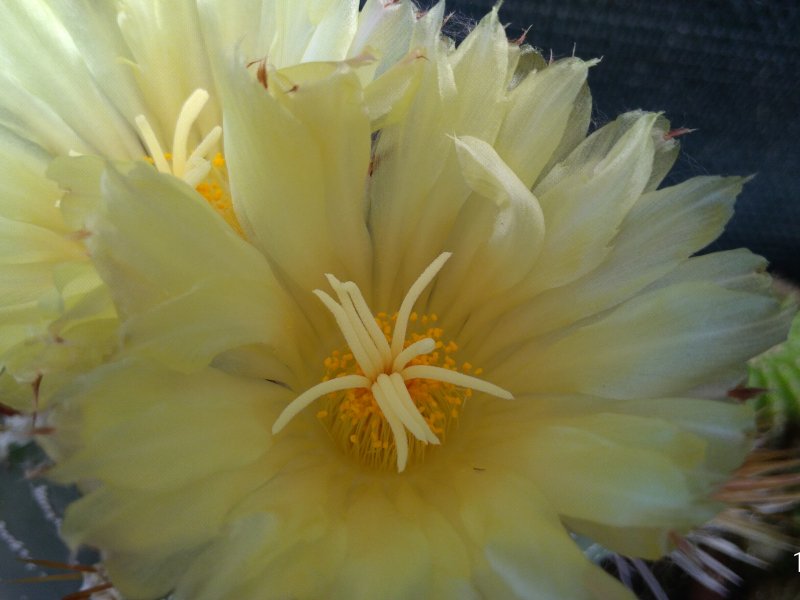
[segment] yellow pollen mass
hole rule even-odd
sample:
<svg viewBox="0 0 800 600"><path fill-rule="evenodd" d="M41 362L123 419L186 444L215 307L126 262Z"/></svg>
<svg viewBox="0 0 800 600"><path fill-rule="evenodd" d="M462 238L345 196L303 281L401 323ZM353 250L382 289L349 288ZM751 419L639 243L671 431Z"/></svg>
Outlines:
<svg viewBox="0 0 800 600"><path fill-rule="evenodd" d="M208 174L208 178L195 185L195 189L238 235L244 238L246 237L233 208L232 199L228 190L227 179L227 173L225 169L225 160L221 153L217 153L211 162L212 168ZM153 157L145 156L145 161L154 165ZM171 153L165 153L164 157L167 162L171 161Z"/></svg>
<svg viewBox="0 0 800 600"><path fill-rule="evenodd" d="M195 188L198 193L205 198L208 203L228 224L238 234L244 238L245 234L236 216L227 183L227 172L225 168L225 161L221 153L217 153L211 162L212 168L209 174L209 178L197 184Z"/></svg>
<svg viewBox="0 0 800 600"><path fill-rule="evenodd" d="M313 291L332 313L348 346L347 350L334 350L323 362L325 373L321 382L302 393L286 407L273 425L272 432L276 434L304 409L318 399L323 398L326 405L316 414L344 451L368 466L379 468L396 467L398 472L404 471L409 462L419 462L429 444L439 445L458 418L465 401L475 390L506 399L513 399L511 393L476 376L478 372L468 363L458 364L454 356L459 347L453 340L445 340L443 330L434 324L439 320L435 314L421 316L412 311L414 304L452 254L444 252L430 264L410 288L399 309L391 318L384 312L374 317L356 284L352 282L341 282L329 273L327 277L340 302L321 290ZM410 322L420 333L409 333Z"/></svg>

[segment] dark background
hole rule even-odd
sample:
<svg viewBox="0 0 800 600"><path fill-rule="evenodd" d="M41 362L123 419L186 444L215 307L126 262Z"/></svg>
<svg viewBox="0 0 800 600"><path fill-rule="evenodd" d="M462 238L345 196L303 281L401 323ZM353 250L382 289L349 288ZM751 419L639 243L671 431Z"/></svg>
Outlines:
<svg viewBox="0 0 800 600"><path fill-rule="evenodd" d="M602 57L602 63L590 70L589 80L594 102L594 126L602 125L629 109L663 110L674 128L686 127L698 130L681 138L682 152L667 182L674 183L700 174L757 175L740 195L733 220L712 249L725 249L745 246L769 259L773 272L800 283L800 117L800 2L784 1L636 0L505 0L499 13L510 38L517 38L527 26L531 26L526 40L548 56L562 57L573 54L584 59ZM493 0L447 1L447 9L478 20L491 9Z"/></svg>

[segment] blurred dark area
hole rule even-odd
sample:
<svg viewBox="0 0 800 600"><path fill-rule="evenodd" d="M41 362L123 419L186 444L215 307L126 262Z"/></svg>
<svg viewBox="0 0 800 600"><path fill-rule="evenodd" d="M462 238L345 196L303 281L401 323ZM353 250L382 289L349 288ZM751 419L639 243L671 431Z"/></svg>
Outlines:
<svg viewBox="0 0 800 600"><path fill-rule="evenodd" d="M94 552L85 551L73 556L58 536L58 528L66 506L78 497L77 489L56 486L42 478L28 476L46 462L45 454L32 443L12 450L6 460L0 460L0 600L57 600L77 591L81 584L80 574L67 569L51 568L31 563L29 559L73 563L91 564L99 559Z"/></svg>
<svg viewBox="0 0 800 600"><path fill-rule="evenodd" d="M769 259L771 271L800 284L800 65L800 2L780 1L736 0L722 1L698 0L505 0L499 13L510 38L516 38L530 25L526 42L557 58L574 54L584 59L602 57L602 62L590 71L595 127L609 121L622 112L635 109L663 111L674 128L685 127L698 130L681 138L682 153L666 183L673 183L701 174L756 175L738 199L734 219L712 249L719 250L745 246ZM495 4L490 0L447 1L447 9L479 20Z"/></svg>

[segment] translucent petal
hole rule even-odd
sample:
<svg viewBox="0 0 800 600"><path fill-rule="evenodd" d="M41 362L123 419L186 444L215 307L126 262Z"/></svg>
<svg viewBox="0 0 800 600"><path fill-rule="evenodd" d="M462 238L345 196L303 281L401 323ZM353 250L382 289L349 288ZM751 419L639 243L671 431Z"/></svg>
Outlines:
<svg viewBox="0 0 800 600"><path fill-rule="evenodd" d="M57 207L57 201L61 194L53 182L45 178L45 170L51 158L43 148L18 136L4 127L0 127L0 195L0 216L9 219L28 223L55 231L64 231L63 221Z"/></svg>
<svg viewBox="0 0 800 600"><path fill-rule="evenodd" d="M413 53L397 64L393 66L382 75L365 87L365 105L371 121L371 126L373 130L381 129L400 120L405 114L417 91L422 73L424 55Z"/></svg>
<svg viewBox="0 0 800 600"><path fill-rule="evenodd" d="M741 178L699 177L669 188L643 195L624 219L607 257L598 267L572 283L545 291L511 309L500 297L494 306L481 307L479 316L474 315L463 334L462 343L475 338L479 350L473 359L481 363L502 349L512 347L524 340L548 333L604 311L629 298L672 270L719 235L732 213L734 199L741 189ZM743 268L752 269L753 265L748 262Z"/></svg>
<svg viewBox="0 0 800 600"><path fill-rule="evenodd" d="M59 434L45 440L63 461L51 475L64 481L93 481L85 496L68 509L62 532L71 545L86 543L112 549L105 561L116 586L128 596L156 596L174 587L177 579L208 543L218 537L231 509L263 482L264 465L259 462L273 442L266 428L291 394L283 388L264 381L233 378L211 369L186 376L155 367L130 362L107 367L79 380L62 396L52 422Z"/></svg>
<svg viewBox="0 0 800 600"><path fill-rule="evenodd" d="M107 167L99 182L90 180L97 170L93 167L83 170L86 177L81 184L101 188L102 204L86 225L92 234L87 243L97 268L107 283L123 318L128 348L155 357L181 370L192 370L208 364L217 353L245 344L262 343L272 348L285 336L290 312L289 305L263 257L232 230L195 191L171 176L160 174L142 162L124 173L111 166ZM284 358L293 365L292 346ZM75 163L75 171L81 171L86 160ZM91 190L76 193L97 194ZM237 293L221 294L226 289Z"/></svg>
<svg viewBox="0 0 800 600"><path fill-rule="evenodd" d="M132 56L118 25L118 3L98 3L93 0L56 0L47 2L53 13L62 23L86 68L103 94L128 122L132 124L134 116L148 112L135 75L135 69L131 67ZM174 57L170 65L175 72L183 69L186 63L195 60L187 53L180 57ZM129 150L135 152L131 157L136 157L141 148L133 148ZM143 25L150 28L158 26L151 22ZM124 154L112 154L116 158L124 158Z"/></svg>
<svg viewBox="0 0 800 600"><path fill-rule="evenodd" d="M83 249L75 240L69 239L64 235L43 227L0 217L0 261L4 264L25 264L47 262L53 263L72 260L83 260L85 256Z"/></svg>
<svg viewBox="0 0 800 600"><path fill-rule="evenodd" d="M344 58L357 29L358 4L352 0L318 0L309 3L309 15L313 25L311 29L312 34L299 62L310 62L324 60L340 60ZM297 2L293 0L284 0L287 13L297 12ZM295 41L290 37L284 36L284 43Z"/></svg>
<svg viewBox="0 0 800 600"><path fill-rule="evenodd" d="M653 160L653 146L651 131L656 115L636 115L635 117L623 118L597 131L575 150L564 162L554 168L534 190L545 216L547 234L536 275L531 284L543 289L563 284L576 279L598 265L608 253L608 246L628 211L640 195L650 176Z"/></svg>
<svg viewBox="0 0 800 600"><path fill-rule="evenodd" d="M667 551L667 532L699 523L719 509L708 495L743 459L749 448L749 432L752 427L752 410L735 403L684 398L622 401L591 397L557 397L518 398L517 403L500 405L484 414L483 421L488 428L503 432L507 444L492 449L498 461L511 454L535 471L525 471L526 475L546 484L542 489L573 528L615 551L635 556L658 557ZM576 492L570 486L585 486L591 484L592 494ZM551 468L554 460L561 465L559 469Z"/></svg>
<svg viewBox="0 0 800 600"><path fill-rule="evenodd" d="M158 495L167 490L175 490L227 470L242 469L262 456L272 444L271 425L280 407L291 398L291 391L270 382L232 377L210 368L186 375L142 363L128 361L107 366L81 378L60 395L60 405L51 421L59 433L52 442L65 455L49 475L62 482L95 480L110 486Z"/></svg>
<svg viewBox="0 0 800 600"><path fill-rule="evenodd" d="M694 387L730 379L734 373L740 373L746 360L772 346L785 336L790 311L783 311L778 300L765 296L724 289L708 283L687 282L668 286L631 299L595 322L574 329L553 342L542 340L531 342L520 348L491 374L493 378L516 394L523 390L541 392L580 392L620 398L654 397L684 394ZM524 376L526 365L537 365L536 379Z"/></svg>
<svg viewBox="0 0 800 600"><path fill-rule="evenodd" d="M575 102L585 83L590 64L574 57L558 61L537 72L528 75L509 95L509 108L495 142L495 150L529 189L533 185L559 145L568 126Z"/></svg>
<svg viewBox="0 0 800 600"><path fill-rule="evenodd" d="M452 69L454 82L458 93L454 99L452 109L455 113L454 121L460 125L455 135L469 135L490 140L495 139L506 110L506 83L509 69L508 58L508 42L505 31L498 18L498 8L496 7L485 16L463 41L449 58Z"/></svg>
<svg viewBox="0 0 800 600"><path fill-rule="evenodd" d="M358 3L353 0L247 0L231 3L226 0L200 0L198 4L203 18L203 25L207 27L206 38L212 50L211 54L221 53L225 56L236 46L248 61L268 57L271 65L280 68L304 62L318 61L343 60L352 42L357 27Z"/></svg>
<svg viewBox="0 0 800 600"><path fill-rule="evenodd" d="M282 76L298 85L297 89L275 90L280 99L274 99L244 73L230 73L224 87L226 156L237 215L254 244L263 250L300 289L309 290L322 286L324 272L333 272L363 284L369 277L371 252L365 221L364 184L370 161L370 122L361 105L362 90L355 74L345 67L339 68L333 65L302 65Z"/></svg>
<svg viewBox="0 0 800 600"><path fill-rule="evenodd" d="M481 550L480 560L473 575L475 583L485 597L508 597L533 599L586 598L634 598L631 592L584 557L581 551L563 527L558 517L536 487L531 482L501 471L492 475L474 471L465 478L472 478L469 503L463 507L460 514L466 533ZM482 485L477 482L482 477L487 480Z"/></svg>
<svg viewBox="0 0 800 600"><path fill-rule="evenodd" d="M487 303L493 295L500 295L518 283L529 273L536 261L545 237L545 223L538 201L488 143L471 137L455 138L456 151L464 177L475 193L466 203L456 221L446 245L454 254L447 269L443 271L432 299L433 311L445 317L444 325L455 327L477 306Z"/></svg>
<svg viewBox="0 0 800 600"><path fill-rule="evenodd" d="M430 33L430 38L423 37L426 62L419 92L403 122L383 130L376 146L373 172L370 181L370 230L381 243L375 247L376 263L382 267L376 273L376 306L391 306L424 267L444 249L443 244L471 190L464 180L454 146L450 140L452 136L471 136L484 140L494 140L508 105L504 101L508 71L508 43L495 11L487 15L455 51L439 42L437 26L444 7L440 4L427 14L419 30L421 35Z"/></svg>
<svg viewBox="0 0 800 600"><path fill-rule="evenodd" d="M0 18L4 31L0 45L0 81L5 89L0 105L0 119L52 152L65 152L71 149L82 152L97 152L116 157L133 156L139 147L138 140L128 124L105 94L102 87L84 61L70 31L47 1L37 0L23 3L7 0L0 3ZM104 17L109 17L109 11L100 11Z"/></svg>
<svg viewBox="0 0 800 600"><path fill-rule="evenodd" d="M452 72L434 37L424 49L427 60L422 61L423 74L418 92L403 121L382 129L375 146L372 174L368 181L369 227L373 237L382 241L374 247L375 264L382 266L377 272L375 306L382 307L395 305L418 275L441 250L441 230L434 239L426 239L418 228L426 202L432 202L442 213L434 222L438 225L453 219L453 212L470 192L463 180L452 152L452 142L447 136L453 133L453 113L447 105L452 96ZM412 259L405 256L410 238L421 252L431 254ZM424 23L440 15L442 7L441 3L427 14ZM442 194L435 193L438 186Z"/></svg>
<svg viewBox="0 0 800 600"><path fill-rule="evenodd" d="M382 0L367 0L359 14L358 21L358 26L348 52L348 57L356 56L367 50L376 52L380 61L375 74L378 77L404 56L408 51L416 19L413 3L407 0L396 2L387 3Z"/></svg>
<svg viewBox="0 0 800 600"><path fill-rule="evenodd" d="M172 2L168 10L162 5L148 0L123 0L119 4L117 22L134 66L128 67L135 75L141 97L149 111L143 112L162 141L171 141L178 114L186 98L198 88L213 91L214 86L204 44L204 39L200 34L200 26L197 8L194 2ZM190 143L199 144L201 137L200 132L207 132L220 123L220 113L215 96L212 92L208 106L198 115L198 126L190 137ZM136 115L128 115L129 122Z"/></svg>
<svg viewBox="0 0 800 600"><path fill-rule="evenodd" d="M656 120L653 130L654 152L653 166L650 178L645 188L647 192L655 190L666 176L676 161L680 150L680 145L675 137L669 137L669 133L671 129L669 121L661 115Z"/></svg>

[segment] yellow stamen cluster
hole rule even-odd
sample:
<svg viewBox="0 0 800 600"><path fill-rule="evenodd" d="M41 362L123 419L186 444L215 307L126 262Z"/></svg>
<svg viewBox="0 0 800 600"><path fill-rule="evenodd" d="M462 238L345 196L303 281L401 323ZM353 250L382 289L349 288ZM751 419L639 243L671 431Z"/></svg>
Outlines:
<svg viewBox="0 0 800 600"><path fill-rule="evenodd" d="M397 462L396 446L390 426L369 388L352 388L339 392L331 393L322 398L323 407L316 415L344 452L364 464L374 468L392 470ZM438 439L444 443L448 431L455 425L465 401L472 396L473 390L442 381L425 379L412 379L405 384L417 410ZM420 332L409 331L404 348L429 337L435 342L435 348L431 353L417 356L407 364L412 365L429 365L479 376L482 369L474 369L470 363L465 362L459 365L455 357L458 347L455 342L443 340L444 331L435 325L438 319L436 314L422 315L412 312L409 319L412 328L419 328ZM350 350L335 350L324 361L325 370L324 381L352 374L364 375ZM428 444L406 431L409 447L409 463L418 462L424 457ZM381 311L374 319L390 343L397 314L391 316Z"/></svg>
<svg viewBox="0 0 800 600"><path fill-rule="evenodd" d="M234 212L230 195L228 191L227 174L224 157L218 151L212 158L208 158L221 138L222 130L219 126L214 127L189 154L188 149L190 131L209 98L208 92L199 88L193 92L181 108L175 128L172 152L165 152L152 126L144 115L138 115L135 120L144 144L150 154L144 158L159 171L170 174L193 186L238 234L244 238L244 233Z"/></svg>
<svg viewBox="0 0 800 600"><path fill-rule="evenodd" d="M374 317L355 282L342 282L330 273L326 276L340 302L321 290L313 291L332 314L350 350L331 354L325 364L326 374L322 381L301 393L281 412L271 429L276 435L296 416L317 399L326 398L329 405L318 414L320 419L328 419L329 429L334 437L339 439L347 452L356 456L366 464L377 467L389 466L394 458L398 473L404 471L409 461L418 462L428 444L439 445L471 389L505 399L513 399L513 395L505 389L467 373L473 367L465 362L460 371L453 355L458 348L453 341L443 342L443 330L436 326L436 315L418 317L412 310L420 295L452 255L445 251L433 261L410 287L396 315L390 320L384 312ZM418 322L426 333L409 333L409 324Z"/></svg>
<svg viewBox="0 0 800 600"><path fill-rule="evenodd" d="M231 197L228 191L225 161L221 153L217 153L211 162L213 168L210 173L211 177L199 183L195 187L196 191L205 198L208 203L228 224L240 237L245 237L244 233L234 211Z"/></svg>

